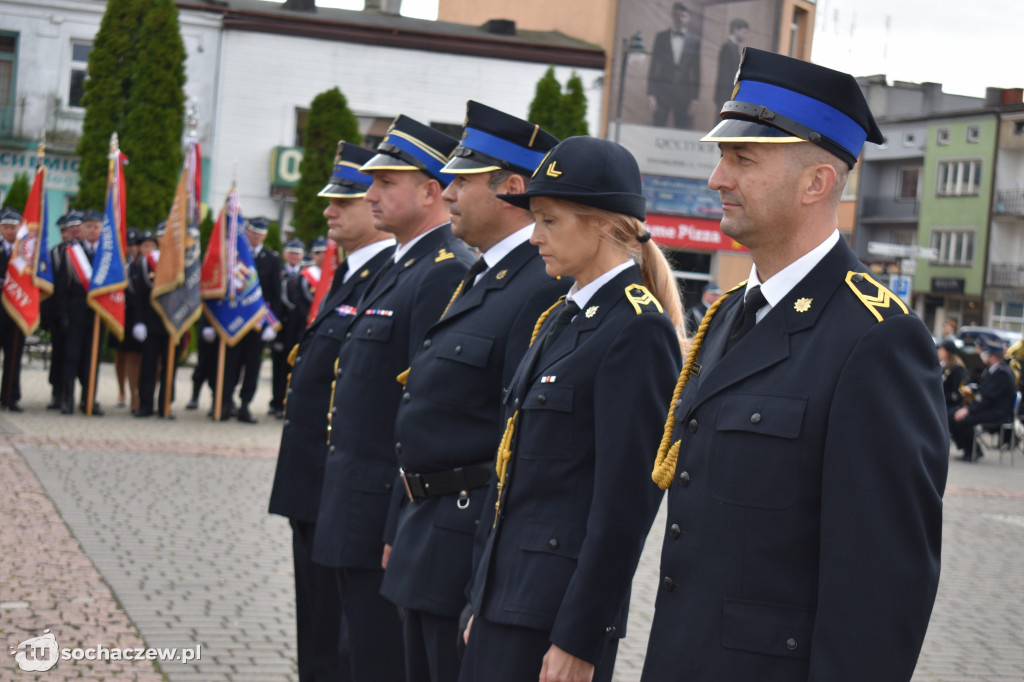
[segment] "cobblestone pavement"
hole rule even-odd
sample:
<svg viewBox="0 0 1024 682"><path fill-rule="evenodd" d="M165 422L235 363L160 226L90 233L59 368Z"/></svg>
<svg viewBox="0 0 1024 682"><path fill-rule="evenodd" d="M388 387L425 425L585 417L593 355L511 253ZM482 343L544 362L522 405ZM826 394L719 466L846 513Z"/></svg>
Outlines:
<svg viewBox="0 0 1024 682"><path fill-rule="evenodd" d="M0 541L0 630L9 648L49 627L61 646L201 647L201 660L185 665L179 662L64 662L37 679L148 680L182 680L294 680L294 624L289 534L285 520L265 514L281 424L261 415L260 424L212 423L205 416L209 395L198 411L184 411L179 397L175 421L133 418L115 405L110 366L104 364L99 397L108 415L101 418L67 417L43 409L49 393L38 361L23 371L24 414L0 413ZM975 465L951 461L945 508L943 572L937 602L914 682L1020 682L1024 672L1024 456L1012 467L990 455ZM620 682L639 679L658 581L658 558L665 510L653 527L634 585L628 637L621 643L615 679ZM0 666L0 680L34 679L30 673L18 673L12 657ZM269 382L264 378L253 407L266 405ZM179 396L188 388L188 373L179 372Z"/></svg>

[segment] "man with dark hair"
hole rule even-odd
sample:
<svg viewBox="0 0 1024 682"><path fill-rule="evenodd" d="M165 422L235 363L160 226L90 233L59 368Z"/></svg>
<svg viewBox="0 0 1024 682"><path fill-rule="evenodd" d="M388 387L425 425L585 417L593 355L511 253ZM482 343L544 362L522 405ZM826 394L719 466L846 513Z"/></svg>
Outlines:
<svg viewBox="0 0 1024 682"><path fill-rule="evenodd" d="M642 679L651 682L859 680L910 682L925 634L938 585L942 528L942 502L949 457L945 406L934 342L926 326L859 261L835 228L843 187L866 139L878 144L884 140L854 77L818 65L747 47L734 97L722 107L722 121L702 141L718 143L722 156L708 183L723 203L722 232L749 248L753 263L748 280L724 295L705 315L706 331L694 337L674 395L652 479L669 494L656 608Z"/></svg>
<svg viewBox="0 0 1024 682"><path fill-rule="evenodd" d="M718 69L714 96L716 105L720 106L731 99L735 76L740 64L741 54L749 33L749 25L747 21L741 18L736 18L729 23L729 38L721 45L718 61Z"/></svg>
<svg viewBox="0 0 1024 682"><path fill-rule="evenodd" d="M672 8L672 27L657 34L653 45L648 81L648 101L653 117L652 122L654 126L668 126L670 114L672 118L672 127L679 129L692 129L695 102L699 95L700 85L700 37L688 31L690 20L689 10L680 2L674 2Z"/></svg>

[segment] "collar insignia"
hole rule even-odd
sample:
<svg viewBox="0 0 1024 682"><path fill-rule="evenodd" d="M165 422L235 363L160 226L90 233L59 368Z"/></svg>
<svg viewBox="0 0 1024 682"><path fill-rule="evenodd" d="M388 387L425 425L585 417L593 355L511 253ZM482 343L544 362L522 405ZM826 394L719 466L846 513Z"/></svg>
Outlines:
<svg viewBox="0 0 1024 682"><path fill-rule="evenodd" d="M403 266L407 268L414 264L416 260L415 258L411 258L405 262ZM450 256L454 258L454 255Z"/></svg>
<svg viewBox="0 0 1024 682"><path fill-rule="evenodd" d="M804 313L810 310L813 299L809 298L799 298L794 304L794 310L800 313Z"/></svg>
<svg viewBox="0 0 1024 682"><path fill-rule="evenodd" d="M496 279L498 280L502 280L508 273L508 269L504 269L502 270L496 274Z"/></svg>
<svg viewBox="0 0 1024 682"><path fill-rule="evenodd" d="M365 269L359 273L360 278L365 278L369 276L370 272L368 269Z"/></svg>
<svg viewBox="0 0 1024 682"><path fill-rule="evenodd" d="M585 315L586 318L593 318L597 312L599 308L598 306L591 306L586 310Z"/></svg>

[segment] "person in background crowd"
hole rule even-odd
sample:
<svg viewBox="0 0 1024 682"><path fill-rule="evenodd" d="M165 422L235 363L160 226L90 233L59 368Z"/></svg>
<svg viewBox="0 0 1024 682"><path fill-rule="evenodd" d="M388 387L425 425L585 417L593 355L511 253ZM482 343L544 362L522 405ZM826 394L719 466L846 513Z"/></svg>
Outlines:
<svg viewBox="0 0 1024 682"><path fill-rule="evenodd" d="M672 27L656 34L651 54L648 81L648 104L653 117L652 125L661 127L668 126L670 114L673 128L692 129L696 101L699 95L701 75L700 57L701 53L700 36L688 31L690 20L690 11L682 2L673 2L671 11Z"/></svg>
<svg viewBox="0 0 1024 682"><path fill-rule="evenodd" d="M729 37L721 46L718 59L718 69L715 88L715 103L719 107L731 99L735 76L740 64L743 46L745 45L749 31L749 25L747 21L741 18L736 18L729 23Z"/></svg>
<svg viewBox="0 0 1024 682"><path fill-rule="evenodd" d="M55 286L54 294L41 303L41 313L51 334L51 353L49 375L49 382L51 386L51 400L46 409L57 410L63 409L66 384L64 380L64 369L67 341L67 330L63 328L61 305L63 301L57 289L67 281L68 273L67 248L77 239L83 216L82 212L73 210L58 219L57 224L60 230L61 242L52 247L50 253Z"/></svg>
<svg viewBox="0 0 1024 682"><path fill-rule="evenodd" d="M124 407L128 405L125 392L125 383L129 386L130 408L133 414L139 410L139 398L138 387L141 368L142 346L131 332L137 320L135 308L130 302L134 294L131 269L138 259L139 251L140 231L133 227L127 229L126 242L126 265L128 269L128 287L126 291L125 326L127 333L121 341L112 340L108 342L115 348L115 370L117 379L118 395L117 407Z"/></svg>
<svg viewBox="0 0 1024 682"><path fill-rule="evenodd" d="M1015 387L1016 379L1005 358L1005 348L999 338L988 334L980 334L976 340L976 347L986 368L981 375L977 392L966 406L961 407L954 412L950 430L951 435L957 447L961 452L961 460L970 462L974 460L974 427L979 424L998 426L1012 421L1015 396ZM983 453L979 450L976 456L981 457Z"/></svg>
<svg viewBox="0 0 1024 682"><path fill-rule="evenodd" d="M272 369L272 395L269 405L268 415L277 418L283 418L285 395L290 366L288 362L288 355L295 341L289 343L287 331L294 322L292 318L296 312L288 299L288 290L290 283L301 276L305 246L301 240L294 238L285 243L282 251L283 263L281 268L278 299L272 302L273 311L282 326L282 330L270 344ZM305 323L305 316L300 320L304 329Z"/></svg>
<svg viewBox="0 0 1024 682"><path fill-rule="evenodd" d="M3 350L2 382L0 382L0 406L12 412L21 412L22 408L18 404L21 398L21 384L20 379L22 359L25 342L25 336L21 329L7 311L6 306L0 305L0 346ZM0 266L0 283L5 280L10 259L17 257L14 253L18 230L22 221L22 215L14 209L5 208L0 211Z"/></svg>
<svg viewBox="0 0 1024 682"><path fill-rule="evenodd" d="M721 295L721 290L715 282L709 282L703 286L701 300L696 304L687 310L684 318L687 335L691 336L695 334L708 309Z"/></svg>
<svg viewBox="0 0 1024 682"><path fill-rule="evenodd" d="M951 425L953 420L953 414L964 405L964 397L961 391L966 375L966 367L958 353L955 343L949 339L945 339L937 346L937 353L942 371L943 389L947 413Z"/></svg>

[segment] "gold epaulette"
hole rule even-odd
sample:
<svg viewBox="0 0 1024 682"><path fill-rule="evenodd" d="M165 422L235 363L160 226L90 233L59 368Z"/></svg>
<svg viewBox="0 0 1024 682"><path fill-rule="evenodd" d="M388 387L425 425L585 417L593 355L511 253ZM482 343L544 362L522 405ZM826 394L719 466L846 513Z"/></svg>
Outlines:
<svg viewBox="0 0 1024 682"><path fill-rule="evenodd" d="M849 271L845 279L846 283L858 298L880 323L886 317L898 314L909 314L907 307L899 297L873 279L869 273Z"/></svg>
<svg viewBox="0 0 1024 682"><path fill-rule="evenodd" d="M664 309L657 299L646 287L636 284L631 284L625 288L626 297L633 306L638 316L645 311L663 313Z"/></svg>

